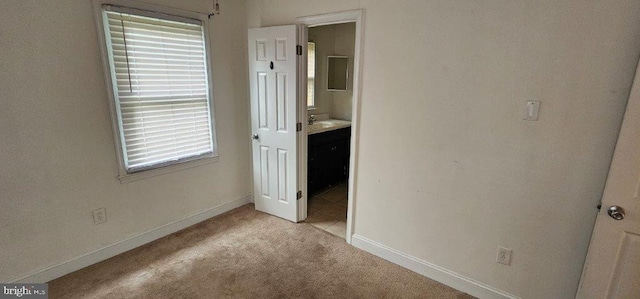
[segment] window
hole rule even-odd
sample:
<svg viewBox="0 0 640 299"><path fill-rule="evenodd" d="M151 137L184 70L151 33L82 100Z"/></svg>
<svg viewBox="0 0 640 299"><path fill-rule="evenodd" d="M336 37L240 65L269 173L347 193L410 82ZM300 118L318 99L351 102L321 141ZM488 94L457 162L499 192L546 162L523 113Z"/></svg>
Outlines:
<svg viewBox="0 0 640 299"><path fill-rule="evenodd" d="M316 46L315 42L308 42L308 62L307 79L308 77L307 86L307 105L309 109L315 107L315 80L316 58L316 50L315 46Z"/></svg>
<svg viewBox="0 0 640 299"><path fill-rule="evenodd" d="M211 96L209 86L209 74L207 69L206 36L202 21L193 19L115 6L105 5L102 12L104 29L117 119L123 162L126 173L132 173L216 155L215 141L211 113Z"/></svg>

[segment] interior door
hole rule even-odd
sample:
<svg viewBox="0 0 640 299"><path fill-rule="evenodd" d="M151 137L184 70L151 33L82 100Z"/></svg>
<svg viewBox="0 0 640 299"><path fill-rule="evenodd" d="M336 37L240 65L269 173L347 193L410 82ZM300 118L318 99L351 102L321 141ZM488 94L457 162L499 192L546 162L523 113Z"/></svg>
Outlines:
<svg viewBox="0 0 640 299"><path fill-rule="evenodd" d="M640 298L640 165L640 67L636 74L614 154L602 201L602 208L598 214L583 273L583 278L576 298Z"/></svg>
<svg viewBox="0 0 640 299"><path fill-rule="evenodd" d="M297 158L298 160L296 126L297 120L298 78L299 62L301 55L297 55L298 29L296 25L282 26L248 29L248 45L251 111L254 198L256 209L294 222L299 221L297 195L298 188L297 171Z"/></svg>

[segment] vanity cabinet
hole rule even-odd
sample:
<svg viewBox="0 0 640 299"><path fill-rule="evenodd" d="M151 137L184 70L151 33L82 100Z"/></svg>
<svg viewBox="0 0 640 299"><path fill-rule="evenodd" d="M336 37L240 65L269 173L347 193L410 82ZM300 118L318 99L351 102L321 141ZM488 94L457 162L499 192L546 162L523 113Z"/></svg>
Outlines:
<svg viewBox="0 0 640 299"><path fill-rule="evenodd" d="M307 191L309 195L343 181L347 178L349 170L350 138L350 127L319 133L308 135L308 180Z"/></svg>

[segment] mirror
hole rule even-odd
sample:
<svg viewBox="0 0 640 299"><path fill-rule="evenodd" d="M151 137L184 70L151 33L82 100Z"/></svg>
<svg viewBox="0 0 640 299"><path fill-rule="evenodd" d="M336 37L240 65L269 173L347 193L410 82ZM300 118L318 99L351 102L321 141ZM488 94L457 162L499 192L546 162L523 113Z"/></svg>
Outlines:
<svg viewBox="0 0 640 299"><path fill-rule="evenodd" d="M327 90L332 91L343 91L347 90L348 82L348 56L327 56Z"/></svg>

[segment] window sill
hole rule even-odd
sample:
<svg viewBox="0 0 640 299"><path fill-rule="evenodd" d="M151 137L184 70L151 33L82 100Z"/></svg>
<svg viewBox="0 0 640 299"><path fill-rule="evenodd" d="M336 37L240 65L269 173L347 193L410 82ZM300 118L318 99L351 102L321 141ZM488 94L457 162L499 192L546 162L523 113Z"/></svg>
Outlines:
<svg viewBox="0 0 640 299"><path fill-rule="evenodd" d="M169 165L161 167L138 172L132 173L124 173L119 175L118 178L122 184L136 181L141 180L148 178L166 174L200 166L217 162L220 156L216 155L214 156L209 156L200 158L195 160L187 161L177 164Z"/></svg>

